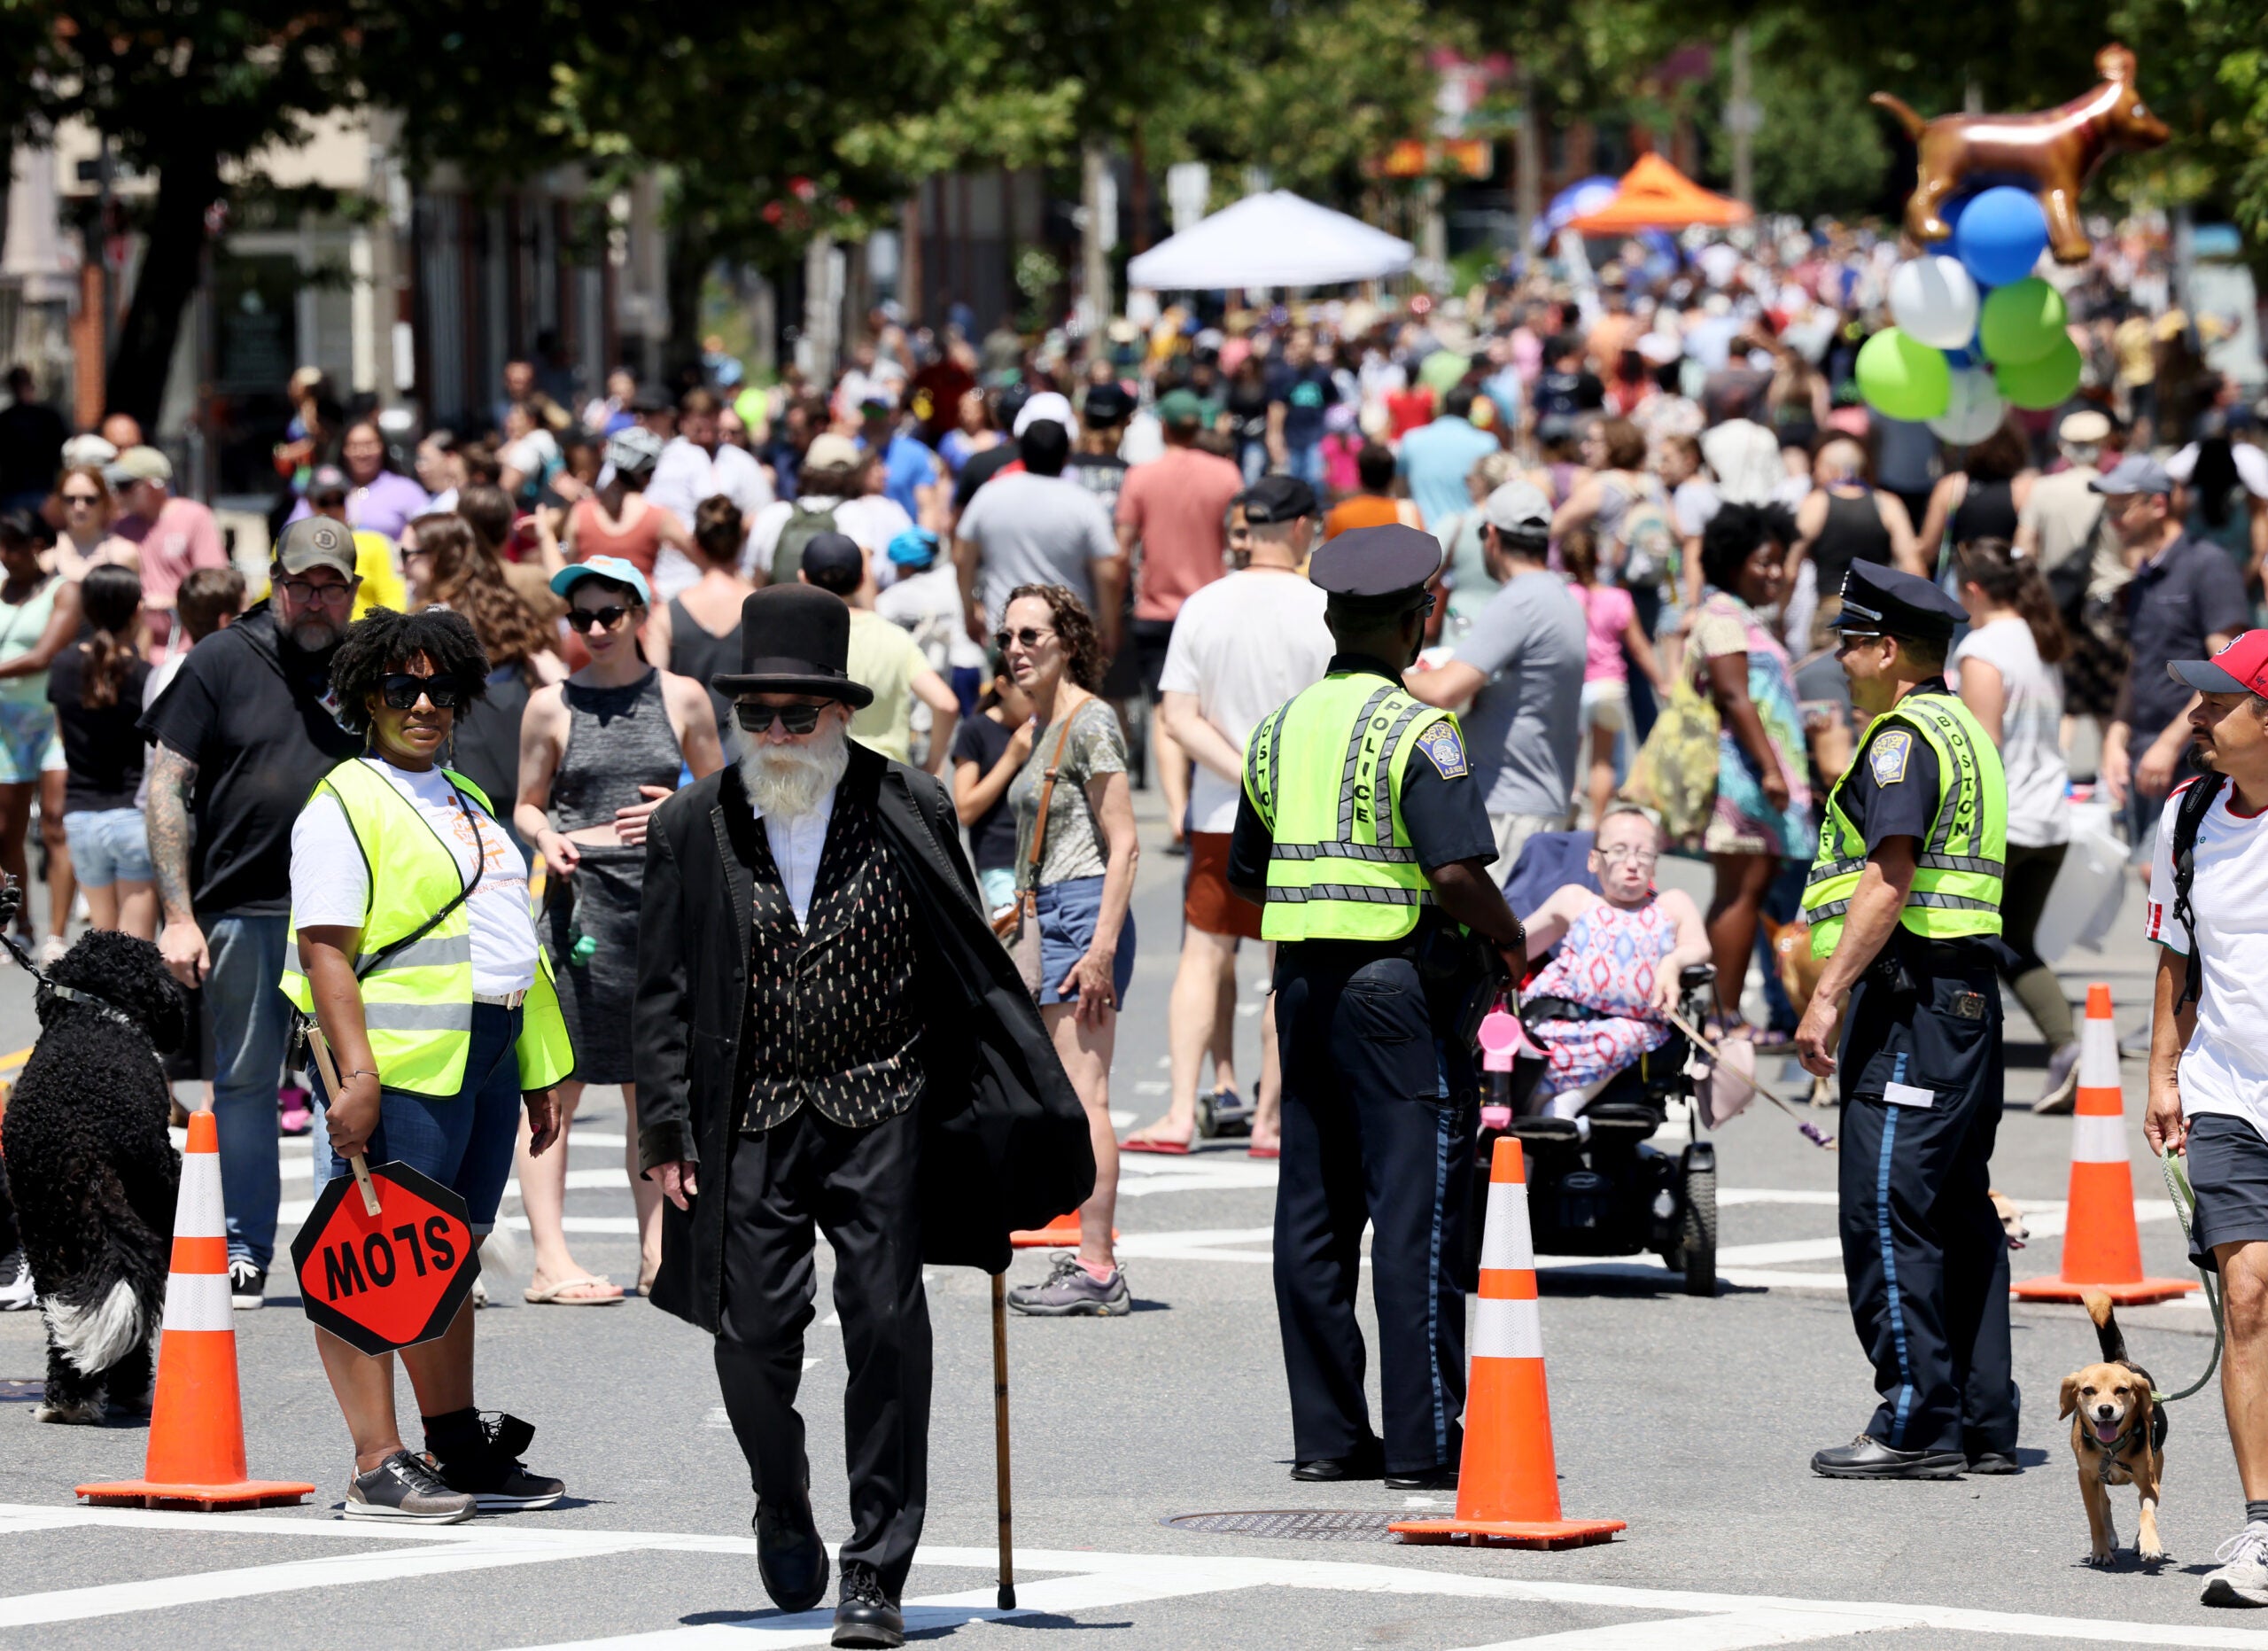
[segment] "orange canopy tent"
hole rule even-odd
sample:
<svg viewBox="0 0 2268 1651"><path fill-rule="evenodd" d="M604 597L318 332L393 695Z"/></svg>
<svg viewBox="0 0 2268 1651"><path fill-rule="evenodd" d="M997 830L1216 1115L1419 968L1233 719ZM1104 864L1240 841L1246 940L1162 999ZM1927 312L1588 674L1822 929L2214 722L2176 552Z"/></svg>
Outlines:
<svg viewBox="0 0 2268 1651"><path fill-rule="evenodd" d="M1696 224L1720 225L1746 222L1753 214L1747 206L1696 185L1661 156L1651 153L1642 156L1621 180L1616 195L1598 210L1572 220L1568 227L1585 236L1613 235L1648 228L1675 229Z"/></svg>

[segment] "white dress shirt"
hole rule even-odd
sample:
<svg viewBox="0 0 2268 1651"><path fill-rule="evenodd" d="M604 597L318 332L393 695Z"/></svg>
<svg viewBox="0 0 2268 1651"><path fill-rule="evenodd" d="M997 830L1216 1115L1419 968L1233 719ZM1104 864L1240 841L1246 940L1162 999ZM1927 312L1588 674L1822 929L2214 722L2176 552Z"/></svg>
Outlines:
<svg viewBox="0 0 2268 1651"><path fill-rule="evenodd" d="M751 811L764 824L769 846L800 929L805 927L832 812L835 790L830 788L814 809L801 816L786 819L763 814L751 805Z"/></svg>

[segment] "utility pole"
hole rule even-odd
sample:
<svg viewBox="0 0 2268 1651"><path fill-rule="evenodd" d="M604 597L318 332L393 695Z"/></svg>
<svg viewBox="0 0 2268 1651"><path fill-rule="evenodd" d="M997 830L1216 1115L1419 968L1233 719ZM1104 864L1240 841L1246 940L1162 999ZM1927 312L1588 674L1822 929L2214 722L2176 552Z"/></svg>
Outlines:
<svg viewBox="0 0 2268 1651"><path fill-rule="evenodd" d="M1736 199L1753 207L1752 139L1760 121L1760 111L1752 96L1751 40L1750 27L1744 24L1735 27L1730 35L1730 97L1725 117L1731 139L1732 193Z"/></svg>
<svg viewBox="0 0 2268 1651"><path fill-rule="evenodd" d="M1521 106L1518 136L1515 207L1518 251L1523 254L1534 253L1534 229L1542 212L1542 143L1535 74L1530 66L1523 60L1518 68L1518 83Z"/></svg>
<svg viewBox="0 0 2268 1651"><path fill-rule="evenodd" d="M1099 144L1090 143L1083 148L1082 310L1089 336L1098 335L1109 321L1113 308L1112 285L1107 253L1115 237L1115 191L1106 152Z"/></svg>

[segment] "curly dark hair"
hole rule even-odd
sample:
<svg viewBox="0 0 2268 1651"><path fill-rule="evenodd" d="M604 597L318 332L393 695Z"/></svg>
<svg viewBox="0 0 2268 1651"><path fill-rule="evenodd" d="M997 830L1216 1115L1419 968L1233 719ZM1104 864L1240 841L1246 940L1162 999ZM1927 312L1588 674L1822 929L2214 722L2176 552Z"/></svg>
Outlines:
<svg viewBox="0 0 2268 1651"><path fill-rule="evenodd" d="M1019 599L1036 598L1048 605L1053 627L1066 650L1066 673L1074 683L1091 693L1099 691L1107 664L1090 611L1076 594L1060 584L1026 583L1013 588L1003 605L1002 611Z"/></svg>
<svg viewBox="0 0 2268 1651"><path fill-rule="evenodd" d="M1739 571L1759 547L1773 540L1772 523L1765 510L1752 505L1729 502L1720 507L1703 530L1700 559L1704 580L1721 591L1736 595Z"/></svg>
<svg viewBox="0 0 2268 1651"><path fill-rule="evenodd" d="M330 682L338 703L336 717L349 730L366 733L369 724L369 697L378 692L386 675L405 669L409 660L422 655L431 663L436 675L454 678L460 687L459 711L468 702L483 698L491 666L470 622L462 614L434 606L409 614L378 606L348 627L332 660Z"/></svg>

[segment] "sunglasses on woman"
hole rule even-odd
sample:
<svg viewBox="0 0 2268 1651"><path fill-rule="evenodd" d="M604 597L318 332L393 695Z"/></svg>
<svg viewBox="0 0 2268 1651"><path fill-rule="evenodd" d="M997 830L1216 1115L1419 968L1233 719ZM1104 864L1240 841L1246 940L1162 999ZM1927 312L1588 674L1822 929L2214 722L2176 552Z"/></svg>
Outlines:
<svg viewBox="0 0 2268 1651"><path fill-rule="evenodd" d="M1028 650L1033 649L1044 639L1053 636L1056 633L1052 629L1027 627L1016 630L1002 629L997 632L993 639L996 651L1005 652L1012 642L1019 644Z"/></svg>
<svg viewBox="0 0 2268 1651"><path fill-rule="evenodd" d="M393 710L407 711L414 708L422 695L438 710L454 710L459 706L462 695L460 684L454 678L397 673L389 674L384 679L381 689L384 704Z"/></svg>
<svg viewBox="0 0 2268 1651"><path fill-rule="evenodd" d="M798 705L778 706L755 703L736 702L734 708L735 720L742 729L753 734L762 734L769 729L775 718L789 735L808 735L817 728L823 705Z"/></svg>
<svg viewBox="0 0 2268 1651"><path fill-rule="evenodd" d="M622 621L631 610L622 605L609 605L596 609L571 608L565 617L571 627L586 633L594 627L611 629Z"/></svg>
<svg viewBox="0 0 2268 1651"><path fill-rule="evenodd" d="M102 501L102 495L89 492L66 492L59 496L66 506L72 505L97 506Z"/></svg>

